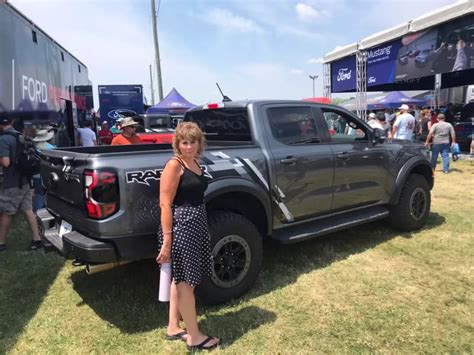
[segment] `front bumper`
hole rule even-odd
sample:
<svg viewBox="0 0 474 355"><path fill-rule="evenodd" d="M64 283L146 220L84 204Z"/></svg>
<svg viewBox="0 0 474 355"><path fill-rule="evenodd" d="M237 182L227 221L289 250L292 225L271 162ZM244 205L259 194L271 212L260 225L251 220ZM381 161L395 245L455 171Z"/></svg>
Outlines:
<svg viewBox="0 0 474 355"><path fill-rule="evenodd" d="M88 263L105 263L119 260L118 259L113 246L111 244L99 241L88 237L76 231L72 231L61 236L59 232L60 228L60 222L46 209L42 209L37 212L38 225L42 238L52 244L56 250L66 258L71 259L79 259Z"/></svg>

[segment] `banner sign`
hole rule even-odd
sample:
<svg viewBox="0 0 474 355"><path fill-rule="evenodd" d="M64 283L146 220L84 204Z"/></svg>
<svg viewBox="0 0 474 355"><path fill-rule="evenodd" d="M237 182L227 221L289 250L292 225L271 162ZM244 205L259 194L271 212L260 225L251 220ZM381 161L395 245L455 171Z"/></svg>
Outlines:
<svg viewBox="0 0 474 355"><path fill-rule="evenodd" d="M434 89L434 74L443 74L443 87L447 87L459 85L469 85L472 81L469 76L474 69L474 15L470 14L415 33L411 33L392 41L367 49L367 88L374 90L411 90ZM331 89L332 93L356 91L356 62L354 54L331 63Z"/></svg>
<svg viewBox="0 0 474 355"><path fill-rule="evenodd" d="M356 56L349 56L333 62L331 64L331 87L333 93L356 91Z"/></svg>
<svg viewBox="0 0 474 355"><path fill-rule="evenodd" d="M402 46L402 41L400 39L386 43L380 46L367 50L367 86L370 87L394 82L397 56L399 51Z"/></svg>
<svg viewBox="0 0 474 355"><path fill-rule="evenodd" d="M100 109L100 117L101 121L106 120L108 121L111 127L116 124L117 119L133 116L144 113L144 106L142 85L100 85L98 88Z"/></svg>

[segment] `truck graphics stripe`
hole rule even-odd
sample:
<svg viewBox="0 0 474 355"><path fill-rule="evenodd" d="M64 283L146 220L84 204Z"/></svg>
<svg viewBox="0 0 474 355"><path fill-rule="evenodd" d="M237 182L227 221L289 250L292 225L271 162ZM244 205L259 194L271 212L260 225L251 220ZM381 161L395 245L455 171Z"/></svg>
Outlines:
<svg viewBox="0 0 474 355"><path fill-rule="evenodd" d="M269 190L270 190L267 182L261 173L258 169L248 158L244 158L243 160L247 165L259 179L268 191Z"/></svg>
<svg viewBox="0 0 474 355"><path fill-rule="evenodd" d="M294 221L294 217L288 209L285 203L281 199L285 196L281 190L276 186L278 194L274 189L270 190L269 186L262 174L254 164L247 158L242 158L247 167L251 169L251 170L257 177L260 181L272 195L274 201L277 205L285 217L288 222ZM240 162L239 158L235 160Z"/></svg>
<svg viewBox="0 0 474 355"><path fill-rule="evenodd" d="M231 157L224 153L225 152L219 151L217 152L211 152L211 154L217 157L219 157L223 159L230 159Z"/></svg>
<svg viewBox="0 0 474 355"><path fill-rule="evenodd" d="M290 222L294 221L294 217L288 209L287 207L283 202L279 202L275 200L275 201L280 209L284 215L287 221Z"/></svg>

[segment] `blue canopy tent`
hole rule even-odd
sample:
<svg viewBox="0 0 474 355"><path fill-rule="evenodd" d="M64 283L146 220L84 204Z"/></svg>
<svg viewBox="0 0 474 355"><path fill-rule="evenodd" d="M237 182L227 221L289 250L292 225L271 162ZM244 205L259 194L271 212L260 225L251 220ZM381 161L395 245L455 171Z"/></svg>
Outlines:
<svg viewBox="0 0 474 355"><path fill-rule="evenodd" d="M149 108L146 113L149 114L160 114L177 115L184 114L187 110L196 106L188 101L174 88L169 92L169 93L162 101L155 105Z"/></svg>
<svg viewBox="0 0 474 355"><path fill-rule="evenodd" d="M423 100L416 99L408 96L399 91L389 93L384 97L372 103L368 104L368 109L373 110L391 108L399 108L402 104L423 106L427 103Z"/></svg>

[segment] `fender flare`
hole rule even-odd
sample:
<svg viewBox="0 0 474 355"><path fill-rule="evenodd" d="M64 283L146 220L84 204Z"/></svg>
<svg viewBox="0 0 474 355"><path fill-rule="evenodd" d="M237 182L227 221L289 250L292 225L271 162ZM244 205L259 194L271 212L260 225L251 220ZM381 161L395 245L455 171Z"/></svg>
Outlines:
<svg viewBox="0 0 474 355"><path fill-rule="evenodd" d="M394 205L398 203L403 187L408 177L416 167L421 166L427 167L432 173L433 170L431 165L425 158L418 156L409 159L402 167L399 171L392 189L391 197L389 205ZM429 182L431 189L433 186L433 181Z"/></svg>
<svg viewBox="0 0 474 355"><path fill-rule="evenodd" d="M272 220L273 219L271 202L269 192L265 191L261 186L252 181L243 178L235 177L229 177L216 180L211 182L208 187L205 194L205 201L208 202L224 194L234 192L241 192L246 193L256 198L262 205L265 211L267 221L267 229L269 232L273 229Z"/></svg>

